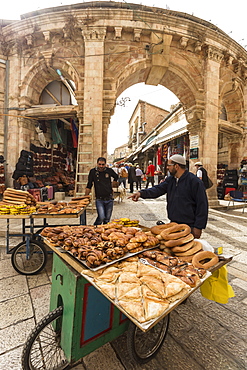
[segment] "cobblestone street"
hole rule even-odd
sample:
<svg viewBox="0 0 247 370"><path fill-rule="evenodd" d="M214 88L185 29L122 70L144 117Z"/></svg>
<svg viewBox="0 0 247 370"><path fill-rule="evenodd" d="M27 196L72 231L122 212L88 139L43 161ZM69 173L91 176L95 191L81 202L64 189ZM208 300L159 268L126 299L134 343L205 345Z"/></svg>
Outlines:
<svg viewBox="0 0 247 370"><path fill-rule="evenodd" d="M203 298L198 290L189 297L185 304L181 304L171 312L169 331L161 350L155 358L145 365L139 365L130 358L126 346L126 338L125 334L95 351L83 358L80 364L75 365L73 369L94 370L130 370L134 369L151 370L165 369L170 370L199 370L203 369L232 370L243 370L247 368L247 317L246 313L247 301L247 242L247 212L242 213L242 209L230 209L226 211L226 202L221 202L223 207L216 209L210 209L207 229L203 233L202 238L209 242L213 246L223 246L223 254L235 256L228 266L229 279L236 296L230 299L226 305L216 303ZM49 312L49 295L50 297L52 255L49 256L49 260L45 269L37 275L28 277L20 275L11 267L10 255L6 255L5 238L1 236L0 283L0 369L7 369L16 370L21 369L20 358L23 346L30 331L43 316ZM141 200L135 203L127 199L119 203L115 200L113 218L126 217L139 219L140 224L151 227L159 220L167 222L164 197L154 200ZM87 224L93 224L95 217L95 212L87 210ZM6 221L1 219L1 228L2 236L6 225ZM20 226L16 220L12 230L18 230ZM12 245L17 244L12 240Z"/></svg>

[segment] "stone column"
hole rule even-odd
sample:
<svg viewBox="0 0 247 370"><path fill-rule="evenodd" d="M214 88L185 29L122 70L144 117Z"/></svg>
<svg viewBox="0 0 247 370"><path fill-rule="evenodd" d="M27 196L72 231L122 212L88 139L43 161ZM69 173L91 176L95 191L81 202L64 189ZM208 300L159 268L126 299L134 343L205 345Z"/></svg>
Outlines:
<svg viewBox="0 0 247 370"><path fill-rule="evenodd" d="M203 144L199 151L201 151L200 158L208 172L209 177L213 180L214 186L207 191L210 206L218 204L217 191L217 169L218 147L218 127L220 106L219 101L219 85L220 63L224 57L221 51L216 48L209 46L207 50L207 57L205 63L205 124L203 132Z"/></svg>
<svg viewBox="0 0 247 370"><path fill-rule="evenodd" d="M99 27L93 28L89 27L82 30L85 43L85 61L84 84L84 118L83 123L90 126L85 126L84 130L86 133L86 127L88 127L87 131L91 131L93 138L92 154L88 158L93 165L98 156L102 155L102 121L103 99L103 89L104 67L104 41L106 33L106 27ZM91 126L91 129L88 128Z"/></svg>
<svg viewBox="0 0 247 370"><path fill-rule="evenodd" d="M106 33L106 27L85 27L82 32L84 38L85 48L84 90L82 95L83 97L83 108L79 115L79 136L78 143L77 166L77 186L76 193L79 194L84 192L89 170L95 165L97 158L103 154L102 140L103 124L102 112L103 110L103 89L104 67L104 41Z"/></svg>

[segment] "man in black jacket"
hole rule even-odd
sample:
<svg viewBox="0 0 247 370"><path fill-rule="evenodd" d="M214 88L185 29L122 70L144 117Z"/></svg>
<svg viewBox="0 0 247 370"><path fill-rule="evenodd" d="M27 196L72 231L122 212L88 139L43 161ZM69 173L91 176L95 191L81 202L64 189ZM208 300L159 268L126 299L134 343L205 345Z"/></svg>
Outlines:
<svg viewBox="0 0 247 370"><path fill-rule="evenodd" d="M177 154L170 157L167 166L171 175L166 178L165 181L151 188L135 193L130 197L133 201L137 201L140 197L144 199L151 198L157 198L162 195L167 194L167 207L168 217L171 222L184 223L189 225L195 238L200 238L202 230L206 228L208 213L208 202L203 182L196 176L186 169L186 160L180 155Z"/></svg>
<svg viewBox="0 0 247 370"><path fill-rule="evenodd" d="M96 202L96 207L98 215L93 225L98 225L105 224L109 222L112 214L113 206L113 192L112 188L111 179L112 178L117 182L118 176L114 170L106 167L106 159L103 157L99 157L97 161L97 166L91 169L89 173L87 187L86 185L85 195L89 195L92 187L94 183Z"/></svg>

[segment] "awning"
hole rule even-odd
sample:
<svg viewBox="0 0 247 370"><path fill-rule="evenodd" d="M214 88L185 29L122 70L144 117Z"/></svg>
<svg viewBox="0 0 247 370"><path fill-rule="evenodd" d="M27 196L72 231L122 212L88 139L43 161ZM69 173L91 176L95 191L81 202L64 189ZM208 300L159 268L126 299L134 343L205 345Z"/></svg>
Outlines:
<svg viewBox="0 0 247 370"><path fill-rule="evenodd" d="M153 146L153 145L163 143L180 136L188 132L187 127L188 123L186 119L183 119L171 125L163 130L150 142L142 149L142 153L143 152L147 150Z"/></svg>

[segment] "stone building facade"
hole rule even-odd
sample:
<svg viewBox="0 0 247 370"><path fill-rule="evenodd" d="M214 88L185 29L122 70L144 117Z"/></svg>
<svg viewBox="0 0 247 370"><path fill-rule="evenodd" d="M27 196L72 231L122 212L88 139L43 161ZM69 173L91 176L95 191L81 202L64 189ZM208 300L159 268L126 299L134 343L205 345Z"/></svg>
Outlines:
<svg viewBox="0 0 247 370"><path fill-rule="evenodd" d="M169 112L161 108L147 102L139 100L135 108L129 121L129 140L128 145L131 151L135 151L148 134L169 114Z"/></svg>
<svg viewBox="0 0 247 370"><path fill-rule="evenodd" d="M79 123L79 139L77 163L77 193L83 193L88 172L99 155L106 155L107 147L107 130L118 96L127 88L136 83L143 82L154 85L161 84L173 92L182 104L188 123L189 135L199 135L200 158L208 170L210 178L216 180L218 145L218 133L223 132L229 147L228 158L238 163L246 150L247 74L247 51L214 25L191 15L170 10L133 4L100 1L64 6L31 12L22 16L20 21L2 23L0 34L0 107L6 116L0 115L0 150L5 154L8 164L6 177L10 180L20 149L29 149L30 142L35 139L34 125L37 118L51 119L55 117L69 118L76 117ZM43 91L50 82L60 79L55 70L60 70L65 78L74 82L77 105L67 105L48 107L40 107L40 98ZM216 185L208 191L211 200L216 199ZM220 116L223 107L228 119L221 122Z"/></svg>

